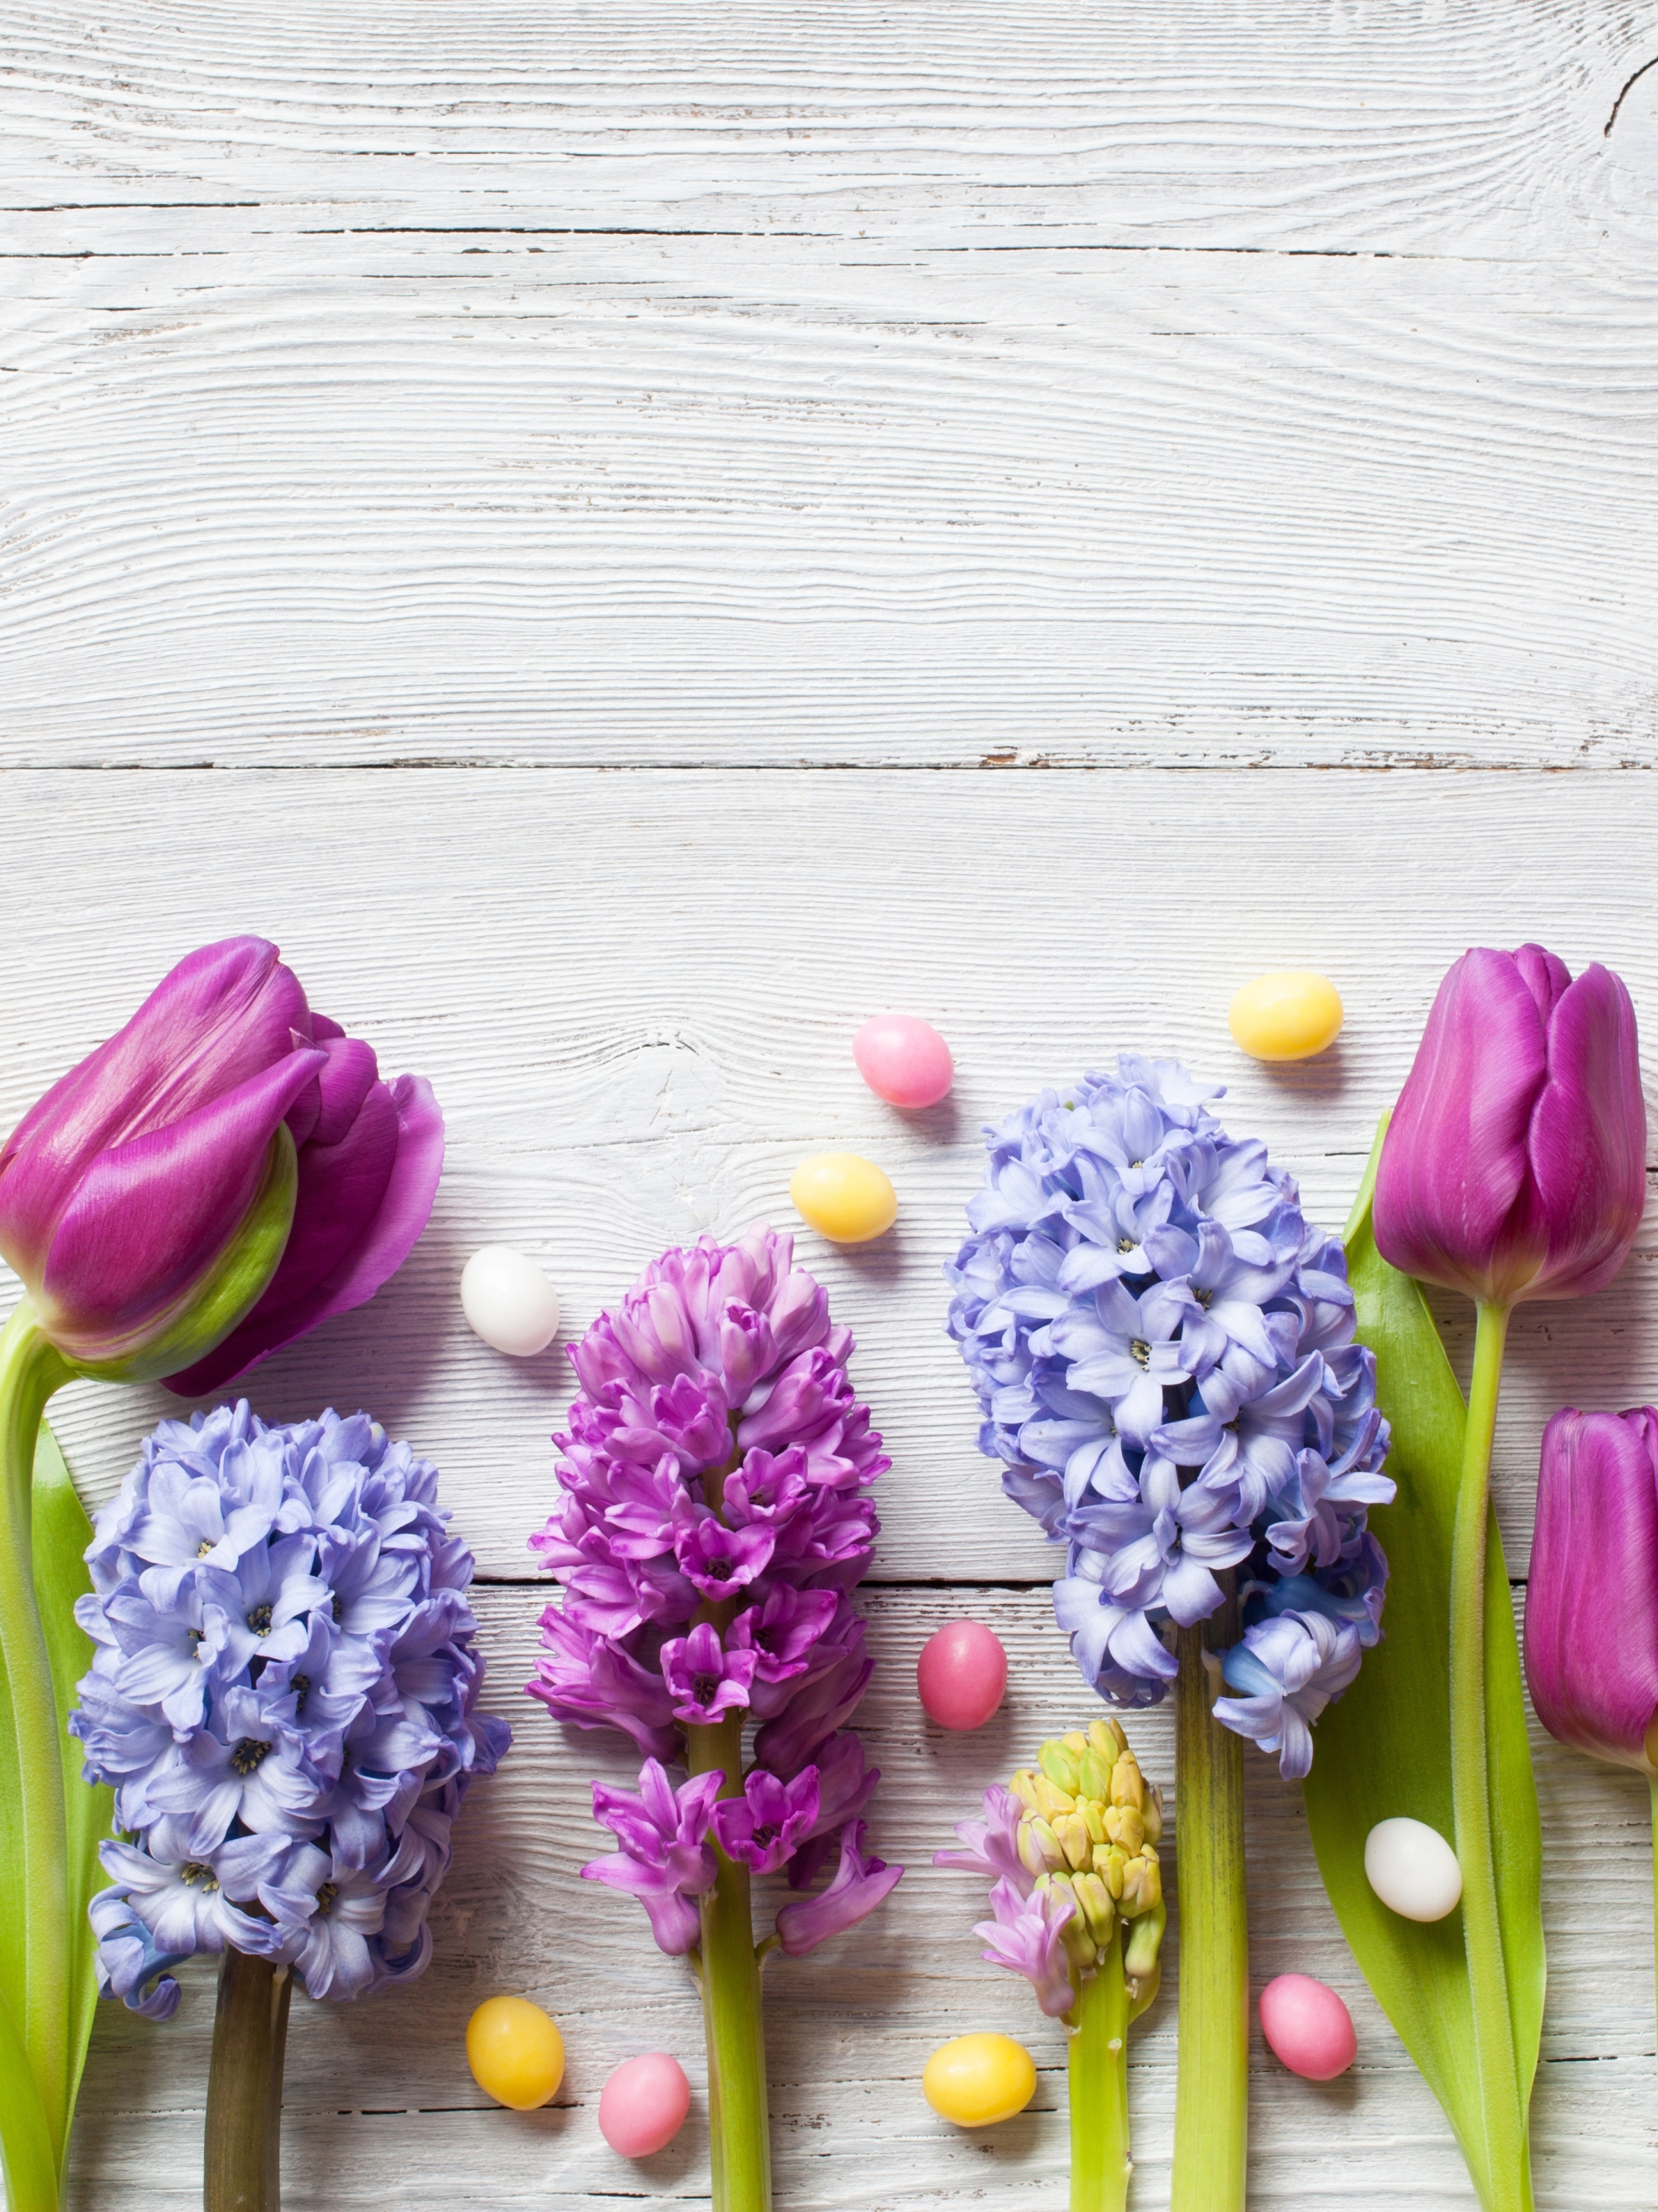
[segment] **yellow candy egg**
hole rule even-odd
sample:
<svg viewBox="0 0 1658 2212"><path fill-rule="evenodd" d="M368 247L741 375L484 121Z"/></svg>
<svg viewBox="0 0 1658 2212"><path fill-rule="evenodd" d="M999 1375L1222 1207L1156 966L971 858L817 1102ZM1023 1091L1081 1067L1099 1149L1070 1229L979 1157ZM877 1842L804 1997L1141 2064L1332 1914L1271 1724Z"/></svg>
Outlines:
<svg viewBox="0 0 1658 2212"><path fill-rule="evenodd" d="M996 2124L1023 2111L1034 2094L1037 2079L1032 2057L1020 2044L1000 2033L980 2033L962 2036L940 2046L928 2060L922 2080L923 2094L934 2112L962 2127L976 2128Z"/></svg>
<svg viewBox="0 0 1658 2212"><path fill-rule="evenodd" d="M892 1225L897 1209L896 1195L888 1177L875 1164L853 1153L824 1152L811 1156L798 1166L789 1186L791 1201L805 1221L828 1240L839 1243L861 1243L879 1236Z"/></svg>
<svg viewBox="0 0 1658 2212"><path fill-rule="evenodd" d="M1248 1054L1264 1061L1297 1061L1322 1052L1334 1041L1343 1025L1344 1012L1340 998L1328 978L1311 971L1278 971L1260 975L1242 987L1231 1000L1228 1022L1233 1039Z"/></svg>
<svg viewBox="0 0 1658 2212"><path fill-rule="evenodd" d="M564 2073L564 2048L560 2031L547 2013L526 1998L502 1994L485 2001L472 2014L466 2032L467 2058L475 2080L489 2096L513 2110L531 2111L545 2105L558 2089Z"/></svg>

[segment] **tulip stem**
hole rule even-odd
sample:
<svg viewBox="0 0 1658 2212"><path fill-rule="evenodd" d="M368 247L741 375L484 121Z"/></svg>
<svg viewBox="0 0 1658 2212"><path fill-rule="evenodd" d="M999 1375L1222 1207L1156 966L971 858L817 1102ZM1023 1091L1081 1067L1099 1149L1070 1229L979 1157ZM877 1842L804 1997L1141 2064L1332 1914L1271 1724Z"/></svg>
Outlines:
<svg viewBox="0 0 1658 2212"><path fill-rule="evenodd" d="M1248 1980L1243 1812L1242 1740L1214 1719L1212 1708L1221 1685L1212 1650L1237 1641L1237 1602L1231 1593L1208 1621L1177 1632L1175 1839L1179 1917L1178 2066L1170 2212L1243 2212L1246 2200L1248 2065Z"/></svg>
<svg viewBox="0 0 1658 2212"><path fill-rule="evenodd" d="M1070 2212L1125 2212L1130 2171L1127 2074L1129 2005L1123 1966L1123 1928L1120 1923L1101 1966L1084 1984L1077 2003L1066 2018L1072 2166Z"/></svg>
<svg viewBox="0 0 1658 2212"><path fill-rule="evenodd" d="M6 1860L6 1921L0 1994L22 2044L53 2158L62 2166L70 2106L70 1883L61 1715L54 1689L49 1648L35 1587L33 1538L34 1458L46 1405L69 1370L39 1330L26 1299L0 1330L0 1851ZM19 2198L15 2212L33 2212L33 2200ZM6 2128L7 2157L11 2160L11 2129Z"/></svg>
<svg viewBox="0 0 1658 2212"><path fill-rule="evenodd" d="M710 1839L718 1869L715 1886L701 1898L700 1970L707 2052L713 2212L770 2212L771 2195L767 2079L762 2013L761 1959L753 1937L750 1869L732 1860ZM743 1795L741 1735L743 1715L739 1711L714 1727L688 1727L688 1763L692 1775L723 1771L722 1799Z"/></svg>
<svg viewBox="0 0 1658 2212"><path fill-rule="evenodd" d="M1478 1307L1476 1344L1451 1559L1449 1681L1452 1787L1456 1851L1462 1875L1461 1911L1473 2009L1476 2063L1491 2194L1488 2212L1519 2212L1530 2203L1527 2178L1525 2108L1520 2092L1497 1897L1486 1744L1485 1601L1491 1450L1509 1314L1503 1306L1481 1301Z"/></svg>

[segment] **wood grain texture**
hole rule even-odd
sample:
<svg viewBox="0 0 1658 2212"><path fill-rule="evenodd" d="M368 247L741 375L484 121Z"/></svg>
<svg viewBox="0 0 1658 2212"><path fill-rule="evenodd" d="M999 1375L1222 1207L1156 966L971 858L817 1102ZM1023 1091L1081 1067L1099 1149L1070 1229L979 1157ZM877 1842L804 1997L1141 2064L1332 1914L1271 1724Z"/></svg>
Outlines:
<svg viewBox="0 0 1658 2212"><path fill-rule="evenodd" d="M800 7L307 8L270 20L242 5L119 4L98 15L10 0L0 96L0 191L9 235L0 397L9 422L0 762L543 761L1651 765L1656 757L1653 647L1658 81L1626 10L1580 0L1517 0L1497 23L1441 0L1298 0L1266 19L1230 0L1145 8Z"/></svg>

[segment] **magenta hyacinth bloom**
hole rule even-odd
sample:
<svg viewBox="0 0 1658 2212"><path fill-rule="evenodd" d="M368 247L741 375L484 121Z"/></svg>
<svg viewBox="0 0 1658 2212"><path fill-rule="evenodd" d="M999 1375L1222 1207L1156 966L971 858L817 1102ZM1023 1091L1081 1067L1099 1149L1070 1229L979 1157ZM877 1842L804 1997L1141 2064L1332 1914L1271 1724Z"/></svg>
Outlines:
<svg viewBox="0 0 1658 2212"><path fill-rule="evenodd" d="M1606 1284L1622 1264L1639 1225L1644 1195L1645 1120L1633 1006L1619 977L1595 963L1574 981L1562 962L1540 946L1527 944L1511 954L1482 948L1467 951L1445 975L1382 1147L1375 1189L1374 1221L1377 1248L1394 1267L1495 1305L1587 1294Z"/></svg>
<svg viewBox="0 0 1658 2212"><path fill-rule="evenodd" d="M1533 1540L1525 1613L1524 1653L1527 1681L1539 1717L1555 1738L1602 1760L1637 1769L1658 1782L1658 1409L1645 1407L1621 1413L1561 1410L1544 1431Z"/></svg>
<svg viewBox="0 0 1658 2212"><path fill-rule="evenodd" d="M284 1123L296 1149L297 1185L292 1224L276 1265L228 1336L167 1379L182 1394L212 1389L329 1316L365 1301L401 1264L426 1223L442 1163L442 1122L429 1086L417 1077L382 1083L372 1050L309 1009L301 984L267 941L247 936L200 948L173 969L120 1031L60 1079L25 1116L0 1152L0 1252L19 1274L49 1339L76 1364L133 1370L155 1347L185 1343L185 1358L203 1352L179 1328L258 1203Z"/></svg>
<svg viewBox="0 0 1658 2212"><path fill-rule="evenodd" d="M872 1911L902 1873L860 1856L861 1814L878 1780L849 1723L873 1670L848 1593L867 1568L878 1523L864 1492L890 1464L847 1376L851 1334L831 1322L823 1291L793 1261L792 1239L759 1227L730 1247L706 1239L654 1262L616 1309L602 1315L570 1353L582 1385L559 1443L564 1502L530 1545L562 1584L562 1601L543 1614L543 1650L530 1692L562 1721L625 1731L647 1757L641 1789L661 1802L658 1848L629 1835L615 1816L616 1792L595 1792L596 1811L623 1842L623 1853L584 1871L641 1897L662 1948L682 1952L695 1942L696 1900L714 1887L720 1859L762 1873L786 1866L791 1887L804 1889L838 1853L839 1869L819 1897L786 1907L777 1923L784 1949L800 1953ZM689 1765L694 1738L703 1773L675 1787L668 1771Z"/></svg>

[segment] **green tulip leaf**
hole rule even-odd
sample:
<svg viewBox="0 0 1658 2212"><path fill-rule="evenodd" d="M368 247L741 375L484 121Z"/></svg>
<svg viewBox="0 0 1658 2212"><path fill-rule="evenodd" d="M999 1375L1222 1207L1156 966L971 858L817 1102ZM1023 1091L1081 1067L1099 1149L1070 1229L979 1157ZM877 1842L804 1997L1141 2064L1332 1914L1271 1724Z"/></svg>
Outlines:
<svg viewBox="0 0 1658 2212"><path fill-rule="evenodd" d="M106 1883L96 1846L112 1832L113 1794L106 1785L90 1785L82 1778L83 1749L64 1724L78 1701L76 1685L91 1667L95 1646L74 1619L75 1601L92 1587L84 1556L94 1533L54 1434L44 1421L39 1434L33 1472L33 1529L34 1578L60 1721L68 1845L70 1935L70 2009L68 2107L72 2112L98 1998L93 1959L95 1944L87 1910L90 1897Z"/></svg>
<svg viewBox="0 0 1658 2212"><path fill-rule="evenodd" d="M1385 1818L1407 1814L1455 1840L1448 1683L1453 1528L1467 1410L1419 1286L1382 1260L1372 1235L1370 1202L1375 1155L1345 1243L1359 1337L1376 1355L1378 1401L1393 1430L1388 1471L1399 1486L1394 1504L1370 1509L1370 1523L1390 1561L1382 1638L1354 1683L1320 1720L1313 1767L1303 1786L1310 1832L1321 1874L1341 1927L1371 1989L1452 2123L1482 2203L1508 2200L1501 2168L1526 2169L1525 2112L1538 2060L1546 1975L1540 1911L1541 1840L1511 1599L1494 1514L1488 1546L1485 1631L1486 1730L1499 1911L1521 2106L1514 2143L1488 2146L1482 2114L1473 2005L1460 1910L1434 1924L1409 1922L1381 1904L1364 1875L1363 1847L1370 1827Z"/></svg>

